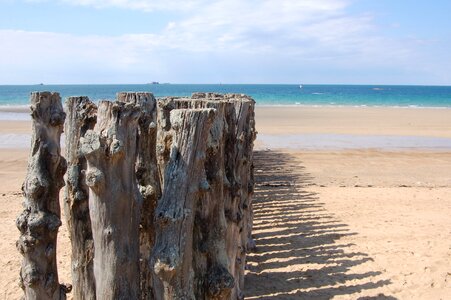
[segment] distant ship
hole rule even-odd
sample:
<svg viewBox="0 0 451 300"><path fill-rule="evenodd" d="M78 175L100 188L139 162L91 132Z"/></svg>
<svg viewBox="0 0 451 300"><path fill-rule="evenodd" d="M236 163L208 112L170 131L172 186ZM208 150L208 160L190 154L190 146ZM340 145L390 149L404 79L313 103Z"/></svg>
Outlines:
<svg viewBox="0 0 451 300"><path fill-rule="evenodd" d="M299 88L302 89L303 87L302 83L300 86L299 84Z"/></svg>
<svg viewBox="0 0 451 300"><path fill-rule="evenodd" d="M151 82L146 84L159 84L159 82L155 81L153 81Z"/></svg>

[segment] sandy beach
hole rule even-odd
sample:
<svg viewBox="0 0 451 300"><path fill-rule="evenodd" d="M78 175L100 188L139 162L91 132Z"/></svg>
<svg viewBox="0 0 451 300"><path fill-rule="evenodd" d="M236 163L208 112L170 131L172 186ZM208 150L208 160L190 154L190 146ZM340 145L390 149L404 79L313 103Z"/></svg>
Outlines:
<svg viewBox="0 0 451 300"><path fill-rule="evenodd" d="M256 141L255 164L256 185L254 201L254 234L258 251L249 255L246 279L246 299L448 299L451 291L451 149L418 148L408 149L385 149L363 148L307 150L284 144L272 144L263 138ZM333 107L256 107L257 129L261 137L314 134L379 137L385 136L441 139L446 142L451 136L451 109L363 108ZM19 235L14 221L22 208L20 187L26 172L28 149L3 147L0 152L0 235L3 241L0 246L0 267L3 271L0 280L0 299L19 299L22 293L17 284L21 258L14 245ZM68 235L63 221L59 236L58 259L61 282L70 282L70 259ZM30 123L26 121L0 121L0 136L15 134L30 134Z"/></svg>

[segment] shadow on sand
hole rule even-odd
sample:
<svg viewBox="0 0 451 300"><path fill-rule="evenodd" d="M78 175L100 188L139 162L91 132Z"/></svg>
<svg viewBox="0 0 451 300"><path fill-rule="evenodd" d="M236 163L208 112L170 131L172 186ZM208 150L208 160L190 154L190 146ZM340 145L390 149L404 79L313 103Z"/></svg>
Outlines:
<svg viewBox="0 0 451 300"><path fill-rule="evenodd" d="M368 271L364 272L353 271L360 265L372 260L367 254L350 250L352 244L339 242L342 237L356 234L349 231L348 226L342 223L325 210L317 194L306 191L305 187L313 183L312 178L305 170L300 161L286 153L271 151L256 151L254 155L255 167L254 222L254 236L257 247L256 252L248 255L248 271L245 278L246 299L329 299L339 295L350 295L363 290L372 289L390 284L389 280L375 279L381 277L381 272ZM397 299L380 294L374 297L367 297L359 299Z"/></svg>

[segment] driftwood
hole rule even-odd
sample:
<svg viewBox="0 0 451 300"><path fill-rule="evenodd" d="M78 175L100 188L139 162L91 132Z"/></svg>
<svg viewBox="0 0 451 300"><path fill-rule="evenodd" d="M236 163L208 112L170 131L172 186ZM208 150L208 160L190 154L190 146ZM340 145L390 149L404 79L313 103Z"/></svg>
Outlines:
<svg viewBox="0 0 451 300"><path fill-rule="evenodd" d="M66 145L65 150L68 168L67 167L64 207L72 249L71 264L73 295L73 299L96 299L95 292L95 282L93 270L94 246L92 235L91 222L89 212L89 189L86 184L84 174L87 168L87 163L85 158L80 151L80 138L84 136L87 130L92 130L96 122L97 107L86 97L69 97L66 102L66 109L67 115L65 125Z"/></svg>
<svg viewBox="0 0 451 300"><path fill-rule="evenodd" d="M132 103L141 107L142 113L139 122L138 141L137 145L138 149L137 158L135 167L139 190L143 201L141 212L140 233L140 279L141 299L152 299L154 294L153 289L154 274L152 268L150 268L150 258L152 253L155 240L155 234L154 217L157 200L161 195L159 179L157 170L156 153L156 138L157 134L156 117L156 100L151 93L131 93L122 92L117 94L117 100L126 103Z"/></svg>
<svg viewBox="0 0 451 300"><path fill-rule="evenodd" d="M24 210L16 220L16 224L21 233L17 245L18 251L24 256L20 273L20 284L25 293L25 299L65 299L68 288L59 284L56 259L56 246L58 229L61 224L60 217L59 192L64 185L63 176L66 169L66 161L60 154L60 136L62 132L65 118L59 93L37 92L31 94L32 130L31 150L28 162L27 173L22 189L25 197Z"/></svg>
<svg viewBox="0 0 451 300"><path fill-rule="evenodd" d="M214 116L214 109L175 109L170 112L160 128L166 132L164 145L168 149L164 149L165 159L162 181L164 189L156 211L156 230L157 234L153 257L153 268L160 281L156 287L156 299L195 299L194 286L194 276L192 268L193 236L194 216L199 194L209 188L204 172L206 139Z"/></svg>
<svg viewBox="0 0 451 300"><path fill-rule="evenodd" d="M89 207L95 251L94 262L94 271L97 299L139 299L139 229L141 200L136 182L135 165L137 150L136 144L138 119L140 115L140 107L130 103L100 101L98 109L97 122L93 130L88 130L81 140L81 149L87 160L86 182L89 187Z"/></svg>

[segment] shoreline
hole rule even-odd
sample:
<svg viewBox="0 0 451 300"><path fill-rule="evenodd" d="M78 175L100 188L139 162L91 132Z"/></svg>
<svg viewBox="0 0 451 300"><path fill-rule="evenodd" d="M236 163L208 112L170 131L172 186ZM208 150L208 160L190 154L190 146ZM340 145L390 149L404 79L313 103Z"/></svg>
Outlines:
<svg viewBox="0 0 451 300"><path fill-rule="evenodd" d="M343 109L406 109L447 110L451 110L451 106L432 106L410 105L368 105L364 104L358 105L349 105L341 104L343 105L333 104L260 104L257 102L255 102L256 108L318 108L318 109L323 108L334 109L332 108ZM30 109L30 104L24 104L22 105L0 105L0 113L29 113ZM165 98L163 97L155 97L158 98ZM108 100L114 100L113 98Z"/></svg>
<svg viewBox="0 0 451 300"><path fill-rule="evenodd" d="M370 149L406 151L451 151L451 109L408 109L390 108L352 107L287 107L255 106L257 132L256 148L298 149L316 151L327 150L336 151L350 149ZM14 148L16 144L21 148L29 143L23 141L27 136L31 136L31 123L29 113L21 113L23 120L2 119L0 110L0 148ZM9 114L16 117L16 113L9 112L2 115ZM7 147L9 142L12 147Z"/></svg>

